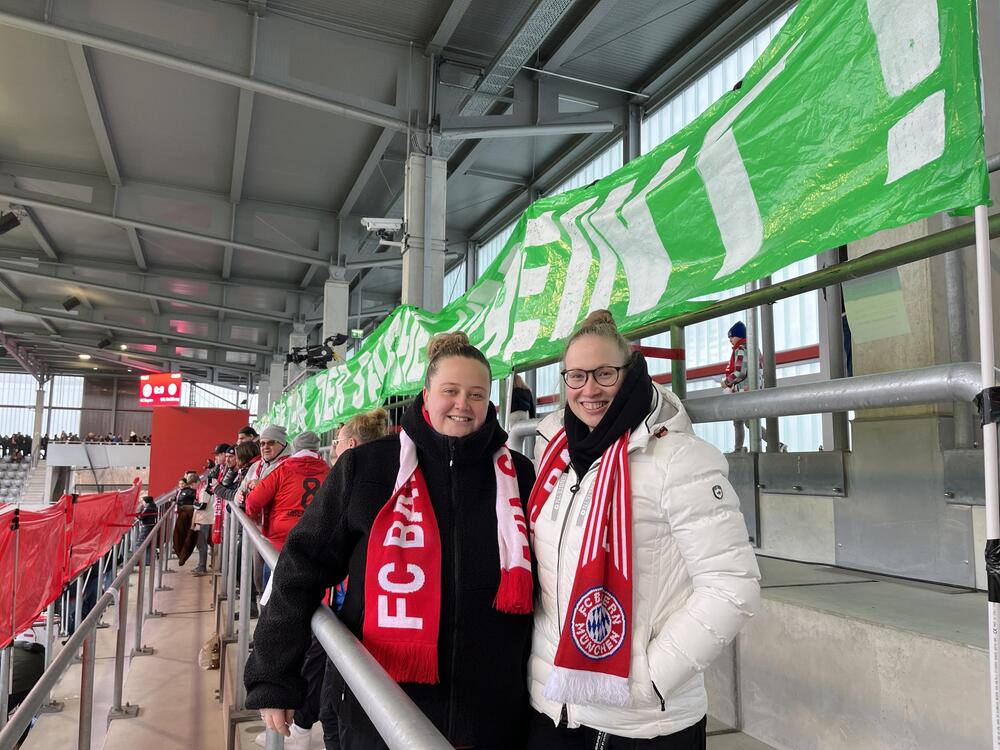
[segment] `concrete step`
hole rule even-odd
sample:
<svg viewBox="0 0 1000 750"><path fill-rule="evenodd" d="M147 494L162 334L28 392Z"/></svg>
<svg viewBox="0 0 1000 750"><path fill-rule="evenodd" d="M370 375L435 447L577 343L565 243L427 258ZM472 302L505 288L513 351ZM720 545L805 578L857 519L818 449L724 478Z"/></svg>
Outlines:
<svg viewBox="0 0 1000 750"><path fill-rule="evenodd" d="M914 584L830 567L761 558L763 603L761 610L707 674L711 713L734 725L739 710L739 725L747 735L780 750L941 750L968 750L990 747L986 597L983 593L929 584Z"/></svg>

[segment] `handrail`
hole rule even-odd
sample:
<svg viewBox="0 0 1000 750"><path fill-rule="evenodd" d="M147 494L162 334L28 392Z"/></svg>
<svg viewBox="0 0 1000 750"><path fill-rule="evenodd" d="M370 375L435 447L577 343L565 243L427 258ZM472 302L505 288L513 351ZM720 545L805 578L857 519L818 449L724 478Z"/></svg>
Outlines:
<svg viewBox="0 0 1000 750"><path fill-rule="evenodd" d="M860 409L894 407L958 401L971 402L982 388L978 363L966 362L838 379L714 396L687 398L683 403L692 423L702 423L808 414L841 412ZM543 417L532 420L523 420L510 427L508 434L513 448L519 448L524 439L534 434Z"/></svg>
<svg viewBox="0 0 1000 750"><path fill-rule="evenodd" d="M386 743L391 750L448 750L452 747L438 730L339 619L326 605L320 605L312 616L311 629ZM279 554L250 519L233 501L228 504L233 517L239 524L243 532L273 571L278 562ZM237 673L242 680L243 669L239 665L245 664L246 654L240 653ZM248 612L244 613L241 606L240 628L245 629ZM248 548L244 544L244 556L249 559Z"/></svg>
<svg viewBox="0 0 1000 750"><path fill-rule="evenodd" d="M111 603L118 601L118 647L116 653L115 694L116 704L111 709L123 709L120 705L123 675L125 630L127 622L128 582L134 567L139 565L139 580L137 584L137 610L136 641L141 642L142 616L142 591L146 549L158 538L169 520L169 513L165 513L123 565L121 571L82 622L77 622L74 632L65 643L58 656L51 660L48 667L0 732L0 750L12 750L37 713L47 701L51 692L67 669L73 662L78 651L83 647L83 661L80 707L80 720L78 748L89 750L93 707L92 700L96 638L96 631L104 612ZM49 604L49 631L54 605ZM132 532L133 526L119 541L126 541ZM51 648L51 643L46 643L47 649Z"/></svg>

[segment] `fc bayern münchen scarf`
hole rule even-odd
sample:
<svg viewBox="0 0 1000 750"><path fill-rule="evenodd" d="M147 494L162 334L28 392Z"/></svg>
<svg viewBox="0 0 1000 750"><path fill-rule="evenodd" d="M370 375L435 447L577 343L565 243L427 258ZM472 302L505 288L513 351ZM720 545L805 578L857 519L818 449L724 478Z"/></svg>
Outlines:
<svg viewBox="0 0 1000 750"><path fill-rule="evenodd" d="M600 460L584 530L583 542L552 671L543 691L545 698L560 703L626 706L629 702L628 678L631 658L632 573L631 569L632 531L631 490L627 453L630 431L626 431L606 449ZM564 428L559 430L546 447L529 503L530 524L531 528L569 463L568 439Z"/></svg>
<svg viewBox="0 0 1000 750"><path fill-rule="evenodd" d="M364 645L396 682L439 683L437 648L441 606L441 556L440 535L425 479L418 464L416 446L403 430L400 434L400 466L393 493L374 521L368 545L365 579ZM527 529L510 451L503 445L493 458L497 487L496 506L501 578L494 605L498 611L514 614L526 614L532 611L532 577Z"/></svg>

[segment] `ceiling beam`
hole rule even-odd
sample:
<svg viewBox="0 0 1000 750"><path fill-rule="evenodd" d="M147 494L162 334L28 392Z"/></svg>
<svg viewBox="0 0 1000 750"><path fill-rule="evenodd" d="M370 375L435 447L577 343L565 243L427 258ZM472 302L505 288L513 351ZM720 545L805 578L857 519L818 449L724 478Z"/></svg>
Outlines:
<svg viewBox="0 0 1000 750"><path fill-rule="evenodd" d="M91 63L86 49L78 43L67 42L67 50L77 79L78 85L97 144L103 162L110 181L114 185L122 184L121 171L102 104Z"/></svg>
<svg viewBox="0 0 1000 750"><path fill-rule="evenodd" d="M283 86L272 84L201 63L52 23L48 23L23 16L0 11L0 25L93 48L258 93L313 109L403 132L407 131L407 122L397 116L397 108L342 92L328 93L327 97L312 95Z"/></svg>
<svg viewBox="0 0 1000 750"><path fill-rule="evenodd" d="M0 276L0 290L9 297L13 299L16 303L20 305L24 304L24 299L20 292L7 280L4 277Z"/></svg>
<svg viewBox="0 0 1000 750"><path fill-rule="evenodd" d="M125 228L132 227L136 229L221 246L231 246L238 249L302 263L324 266L328 265L328 259L246 243L166 226L153 223L52 202L9 193L0 192L0 200L23 206L49 210L85 219L113 224Z"/></svg>
<svg viewBox="0 0 1000 750"><path fill-rule="evenodd" d="M509 138L538 137L560 135L607 133L613 131L619 126L616 122L604 122L554 123L533 125L459 128L442 129L439 136L445 140L459 140L493 138Z"/></svg>
<svg viewBox="0 0 1000 750"><path fill-rule="evenodd" d="M551 72L557 70L566 63L572 54L579 46L595 29L618 3L618 0L595 0L567 36L562 39L559 44L542 67L543 70Z"/></svg>
<svg viewBox="0 0 1000 750"><path fill-rule="evenodd" d="M425 47L428 54L438 54L446 47L471 3L471 0L452 0L434 34Z"/></svg>
<svg viewBox="0 0 1000 750"><path fill-rule="evenodd" d="M339 212L341 216L347 216L353 209L362 192L367 185L375 170L379 167L379 163L397 133L393 130L385 129L380 135L342 204Z"/></svg>
<svg viewBox="0 0 1000 750"><path fill-rule="evenodd" d="M79 287L99 290L113 294L120 294L148 299L155 299L161 302L170 302L237 315L268 320L282 320L291 321L293 316L283 311L267 310L253 310L214 303L200 298L166 294L139 288L129 288L120 284L108 283L80 278L73 273L72 269L59 265L40 266L36 269L28 268L21 265L0 259L0 271L17 276L45 279L56 279ZM85 296L80 296L81 301L92 310L92 306Z"/></svg>
<svg viewBox="0 0 1000 750"><path fill-rule="evenodd" d="M25 215L25 223L29 231L44 253L52 260L59 261L60 257L54 246L53 242L39 220L36 213L30 208L22 204L18 204L14 201L11 201L11 205L20 209Z"/></svg>
<svg viewBox="0 0 1000 750"><path fill-rule="evenodd" d="M46 369L42 363L38 362L34 355L21 346L18 340L4 333L0 332L0 344L5 348L7 352L26 372L34 376L40 385L47 378L47 374Z"/></svg>
<svg viewBox="0 0 1000 750"><path fill-rule="evenodd" d="M105 329L112 326L117 333L125 333L135 336L147 337L151 336L184 345L200 348L219 348L235 351L245 351L251 353L269 355L273 349L266 347L205 338L156 329L132 327L115 321L95 320L90 313L77 315L73 315L26 304L16 309L21 313L51 320L57 320L94 328Z"/></svg>
<svg viewBox="0 0 1000 750"><path fill-rule="evenodd" d="M108 271L127 275L137 283L142 279L162 279L166 277L189 281L194 280L203 281L224 288L236 286L242 288L270 290L312 297L318 294L303 291L300 287L255 277L232 277L225 281L217 275L188 269L181 267L157 265L142 271L136 269L132 264L87 256L79 256L73 255L57 265L86 272L103 272ZM56 265L46 258L15 248L10 248L0 245L0 260L28 268L36 268L42 265Z"/></svg>
<svg viewBox="0 0 1000 750"><path fill-rule="evenodd" d="M146 261L137 230L132 227L126 227L125 231L137 265L139 269L144 271L148 270L148 265Z"/></svg>

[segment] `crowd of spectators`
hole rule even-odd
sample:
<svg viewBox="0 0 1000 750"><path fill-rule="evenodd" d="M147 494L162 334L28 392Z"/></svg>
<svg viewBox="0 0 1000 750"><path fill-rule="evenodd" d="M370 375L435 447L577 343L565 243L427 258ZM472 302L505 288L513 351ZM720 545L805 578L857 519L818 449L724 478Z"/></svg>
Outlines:
<svg viewBox="0 0 1000 750"><path fill-rule="evenodd" d="M30 458L33 444L33 440L31 435L16 432L10 435L0 436L0 457L9 462L19 463ZM41 440L41 451L44 453L48 440L47 436L43 436Z"/></svg>

